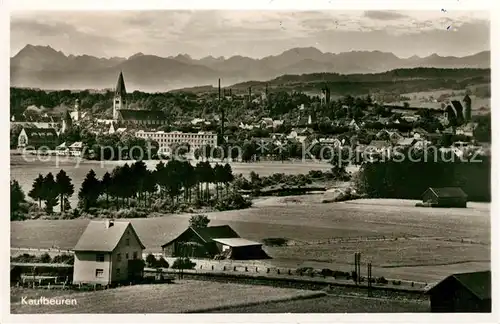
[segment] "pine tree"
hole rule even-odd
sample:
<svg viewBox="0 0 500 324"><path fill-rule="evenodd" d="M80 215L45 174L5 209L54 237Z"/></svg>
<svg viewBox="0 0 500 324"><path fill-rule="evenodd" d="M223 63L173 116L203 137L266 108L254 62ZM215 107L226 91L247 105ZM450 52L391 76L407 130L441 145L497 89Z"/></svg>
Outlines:
<svg viewBox="0 0 500 324"><path fill-rule="evenodd" d="M39 174L39 175L34 181L31 189L28 194L29 197L38 202L40 209L43 195L42 197L42 188L44 179L43 175Z"/></svg>
<svg viewBox="0 0 500 324"><path fill-rule="evenodd" d="M174 198L178 196L181 192L182 184L181 174L179 171L181 166L181 162L177 160L170 160L165 167L163 174L163 181L165 181L166 185L167 192L171 199L172 203L174 202Z"/></svg>
<svg viewBox="0 0 500 324"><path fill-rule="evenodd" d="M147 173L145 177L144 184L144 189L145 193L149 193L149 197L157 191L157 181L155 177L154 172L147 170ZM147 201L146 197L145 199L145 203ZM151 199L148 200L151 201Z"/></svg>
<svg viewBox="0 0 500 324"><path fill-rule="evenodd" d="M109 207L109 197L111 190L112 180L111 176L109 172L106 172L103 177L101 181L101 185L102 191L106 196L106 206Z"/></svg>
<svg viewBox="0 0 500 324"><path fill-rule="evenodd" d="M156 178L156 181L160 188L160 194L162 198L164 197L164 193L166 188L166 183L164 175L165 171L165 165L161 160L156 166L154 173L154 177Z"/></svg>
<svg viewBox="0 0 500 324"><path fill-rule="evenodd" d="M229 184L234 180L234 176L232 172L232 168L231 168L230 164L226 163L223 168L224 168L223 179L223 183L225 184L226 188L226 194L228 194Z"/></svg>
<svg viewBox="0 0 500 324"><path fill-rule="evenodd" d="M121 169L121 182L120 180L122 187L123 197L126 198L127 204L128 207L130 202L130 197L132 197L135 192L135 190L133 182L134 180L132 176L132 172L130 167L127 162Z"/></svg>
<svg viewBox="0 0 500 324"><path fill-rule="evenodd" d="M79 204L86 210L96 205L97 200L100 195L101 191L100 181L96 177L95 173L92 169L87 173L86 177L82 183L82 185L78 194Z"/></svg>
<svg viewBox="0 0 500 324"><path fill-rule="evenodd" d="M139 200L139 201L142 199L144 191L144 182L148 172L146 164L141 160L136 162L132 164L130 172L131 172L131 178L133 186L133 195L138 194Z"/></svg>
<svg viewBox="0 0 500 324"><path fill-rule="evenodd" d="M56 182L52 173L48 173L43 180L42 189L42 198L45 202L45 208L46 212L50 214L53 213L53 209L58 203L58 198L59 194L58 190L58 186Z"/></svg>
<svg viewBox="0 0 500 324"><path fill-rule="evenodd" d="M74 186L71 182L71 178L68 176L64 170L60 170L56 177L56 181L58 193L60 198L60 202L61 212L63 212L67 210L68 209L65 203L66 200L73 195L74 191Z"/></svg>
<svg viewBox="0 0 500 324"><path fill-rule="evenodd" d="M214 175L213 180L215 184L216 190L216 196L218 200L219 198L219 183L222 183L224 180L224 173L225 171L223 166L219 164L216 164L213 171Z"/></svg>
<svg viewBox="0 0 500 324"><path fill-rule="evenodd" d="M119 206L119 198L122 197L122 193L123 189L121 181L122 175L121 177L121 172L122 166L118 166L113 169L111 176L111 183L109 189L110 195L114 197L117 210Z"/></svg>
<svg viewBox="0 0 500 324"><path fill-rule="evenodd" d="M185 199L190 202L191 202L191 197L192 189L197 183L196 175L194 167L188 162L186 160L183 164L182 179L183 185L185 192Z"/></svg>
<svg viewBox="0 0 500 324"><path fill-rule="evenodd" d="M10 183L10 192L11 212L13 211L17 211L19 208L21 203L25 202L25 195L21 187L18 182L19 181L13 180Z"/></svg>

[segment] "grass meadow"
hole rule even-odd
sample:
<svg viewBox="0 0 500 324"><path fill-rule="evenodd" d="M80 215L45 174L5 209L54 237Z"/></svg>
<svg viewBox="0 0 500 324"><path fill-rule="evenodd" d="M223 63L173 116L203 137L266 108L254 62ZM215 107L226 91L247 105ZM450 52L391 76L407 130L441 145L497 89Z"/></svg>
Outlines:
<svg viewBox="0 0 500 324"><path fill-rule="evenodd" d="M443 89L441 90L437 90L420 92L416 92L401 94L401 96L409 97L411 99L407 102L411 105L409 106L418 107L431 107L433 108L440 105L432 102L422 102L420 98L428 98L431 96L435 99L439 98L442 95L450 95L449 100L457 100L462 102L465 95L465 91L460 91L449 89ZM484 98L478 97L474 95L470 95L472 102L472 113L480 115L485 113L478 110L482 107L488 108L486 112L490 112L491 102L491 98ZM472 87L483 86L490 86L488 85L478 85ZM453 92L456 96L450 96ZM399 104L403 105L403 102L399 102Z"/></svg>
<svg viewBox="0 0 500 324"><path fill-rule="evenodd" d="M213 312L236 313L412 313L429 312L430 306L427 301L406 300L406 301L391 299L366 298L358 296L324 296L318 298L284 301L272 303L265 303L257 305L235 307L221 311L215 311Z"/></svg>
<svg viewBox="0 0 500 324"><path fill-rule="evenodd" d="M24 293L30 295L31 291L26 289L22 292L16 292L16 297L11 298L11 313L23 314L36 313L47 313L51 314L64 313L92 314L107 313L170 313L203 312L235 306L253 305L257 303L265 303L303 298L312 298L321 294L317 292L285 288L277 288L266 286L259 286L201 281L182 280L172 284L144 285L138 285L105 290L75 293L70 294L66 291L60 291L57 295L46 290L36 296L20 295ZM41 295L47 297L76 299L76 305L68 306L49 306L27 305L21 304L21 296L28 296L33 299Z"/></svg>
<svg viewBox="0 0 500 324"><path fill-rule="evenodd" d="M423 282L438 280L451 271L455 272L478 270L489 268L490 252L490 225L489 204L471 203L467 209L442 209L414 207L414 201L381 199L377 200L368 199L341 203L321 204L263 204L244 210L208 213L212 225L229 224L241 237L259 241L265 238L282 237L291 240L286 247L264 247L273 258L269 263L282 267L310 266L348 271L352 268L354 252L362 252L362 263L370 260L374 267L374 275ZM35 220L11 222L11 247L19 247L72 249L90 220L83 219L70 220ZM130 220L149 252L161 252L161 245L173 239L187 228L190 214L183 214Z"/></svg>

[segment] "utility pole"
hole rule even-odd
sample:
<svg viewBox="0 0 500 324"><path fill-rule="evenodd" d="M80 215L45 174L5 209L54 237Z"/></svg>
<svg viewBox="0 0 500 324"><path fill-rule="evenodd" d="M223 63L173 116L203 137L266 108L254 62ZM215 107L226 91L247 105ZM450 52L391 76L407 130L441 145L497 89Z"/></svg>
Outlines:
<svg viewBox="0 0 500 324"><path fill-rule="evenodd" d="M361 258L361 254L360 252L356 252L354 255L355 262L354 263L354 272L356 276L355 281L356 285L360 284L361 282L361 261L360 263Z"/></svg>
<svg viewBox="0 0 500 324"><path fill-rule="evenodd" d="M361 264L360 266L361 253L359 252L355 252L354 257L354 272L356 276L355 281L356 285L358 285L361 281L360 282Z"/></svg>
<svg viewBox="0 0 500 324"><path fill-rule="evenodd" d="M358 278L357 276L358 280L358 283L361 283L361 254L362 253L358 252Z"/></svg>

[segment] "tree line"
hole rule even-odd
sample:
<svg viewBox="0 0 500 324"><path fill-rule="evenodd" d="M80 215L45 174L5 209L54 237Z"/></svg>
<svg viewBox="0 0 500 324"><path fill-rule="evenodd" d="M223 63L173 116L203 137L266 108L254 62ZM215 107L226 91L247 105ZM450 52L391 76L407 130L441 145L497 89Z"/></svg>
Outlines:
<svg viewBox="0 0 500 324"><path fill-rule="evenodd" d="M115 167L111 173L106 172L101 179L97 178L94 171L90 170L87 174L78 193L79 205L82 209L87 210L92 207L97 207L99 198L104 198L106 208L113 205L117 208L130 207L131 199L135 199L138 205L150 208L153 196L169 200L172 204L181 201L190 203L194 197L197 201L206 202L211 199L209 184L215 185L216 200L223 196L225 186L227 195L229 185L235 177L229 164L217 164L212 167L209 162L199 162L195 167L186 161L171 160L166 163L161 162L157 164L155 170L148 170L144 162L140 161Z"/></svg>
<svg viewBox="0 0 500 324"><path fill-rule="evenodd" d="M491 158L487 156L480 156L473 158L479 162L468 161L457 159L451 160L451 152L443 155L437 154L430 150L426 153L422 150L420 154L420 160L415 153L413 162L408 159L400 162L395 156L382 161L362 164L356 179L356 183L358 191L365 194L369 197L376 198L420 199L424 191L429 187L461 187L468 196L469 201L491 201L490 181L491 177ZM429 157L424 160L424 156Z"/></svg>
<svg viewBox="0 0 500 324"><path fill-rule="evenodd" d="M138 205L146 208L151 207L151 203L158 198L162 200L166 199L171 203L190 203L194 200L202 204L214 199L218 200L230 196L229 186L235 178L230 165L215 164L213 167L208 161L203 161L194 166L186 161L171 160L166 163L159 162L154 170L149 170L143 161L138 161L133 163L115 167L111 172L106 172L101 179L98 179L94 170L90 170L83 181L78 192L78 207L86 211L93 207L116 208L124 208L132 206L132 200ZM55 206L60 205L60 211L64 212L71 209L68 199L74 192L74 186L71 179L63 169L54 177L51 172L44 176L41 174L34 180L28 196L35 201L40 209L44 203L44 210L49 214L53 214ZM10 185L11 189L11 214L25 210L26 197L20 185L16 180L12 180ZM210 185L215 186L215 198L210 189Z"/></svg>
<svg viewBox="0 0 500 324"><path fill-rule="evenodd" d="M71 179L64 170L60 170L60 171L55 178L51 172L44 176L41 174L33 181L32 189L28 192L28 196L38 203L40 208L42 207L42 201L45 205L45 211L50 214L53 213L54 206L60 205L60 211L63 212L71 208L68 199L74 192L74 186Z"/></svg>

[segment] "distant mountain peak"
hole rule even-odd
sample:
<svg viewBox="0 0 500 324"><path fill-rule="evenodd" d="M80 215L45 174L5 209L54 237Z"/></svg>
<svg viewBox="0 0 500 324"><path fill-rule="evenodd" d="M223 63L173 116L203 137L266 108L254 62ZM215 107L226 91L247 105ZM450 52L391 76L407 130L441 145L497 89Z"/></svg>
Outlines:
<svg viewBox="0 0 500 324"><path fill-rule="evenodd" d="M209 84L220 77L227 83L244 82L248 80L264 81L279 77L283 75L313 73L336 73L341 74L364 73L377 73L402 68L428 67L443 68L459 68L463 67L490 68L490 52L486 51L463 57L442 57L435 53L427 57L413 56L409 58L400 58L392 53L378 50L366 50L337 53L324 52L314 47L298 47L287 50L277 55L272 55L257 59L240 55L228 57L220 56L216 58L211 55L195 60L185 53L167 57L148 55L139 52L127 58L114 57L110 58L99 58L85 54L65 56L62 52L54 50L51 46L44 46L28 44L11 59L11 85L35 88L65 88L69 85L78 88L105 88L115 84L117 70L123 69L127 74L127 80L133 88L163 90L176 87L195 86L202 84Z"/></svg>
<svg viewBox="0 0 500 324"><path fill-rule="evenodd" d="M175 57L178 58L190 59L189 60L191 59L191 56L185 53L183 54L179 54Z"/></svg>
<svg viewBox="0 0 500 324"><path fill-rule="evenodd" d="M285 51L281 54L296 53L294 54L305 55L318 54L320 55L324 53L320 51L320 50L314 47L297 47Z"/></svg>
<svg viewBox="0 0 500 324"><path fill-rule="evenodd" d="M136 53L129 57L129 59L135 58L136 57L143 56L145 55L141 52L137 52L139 53Z"/></svg>

